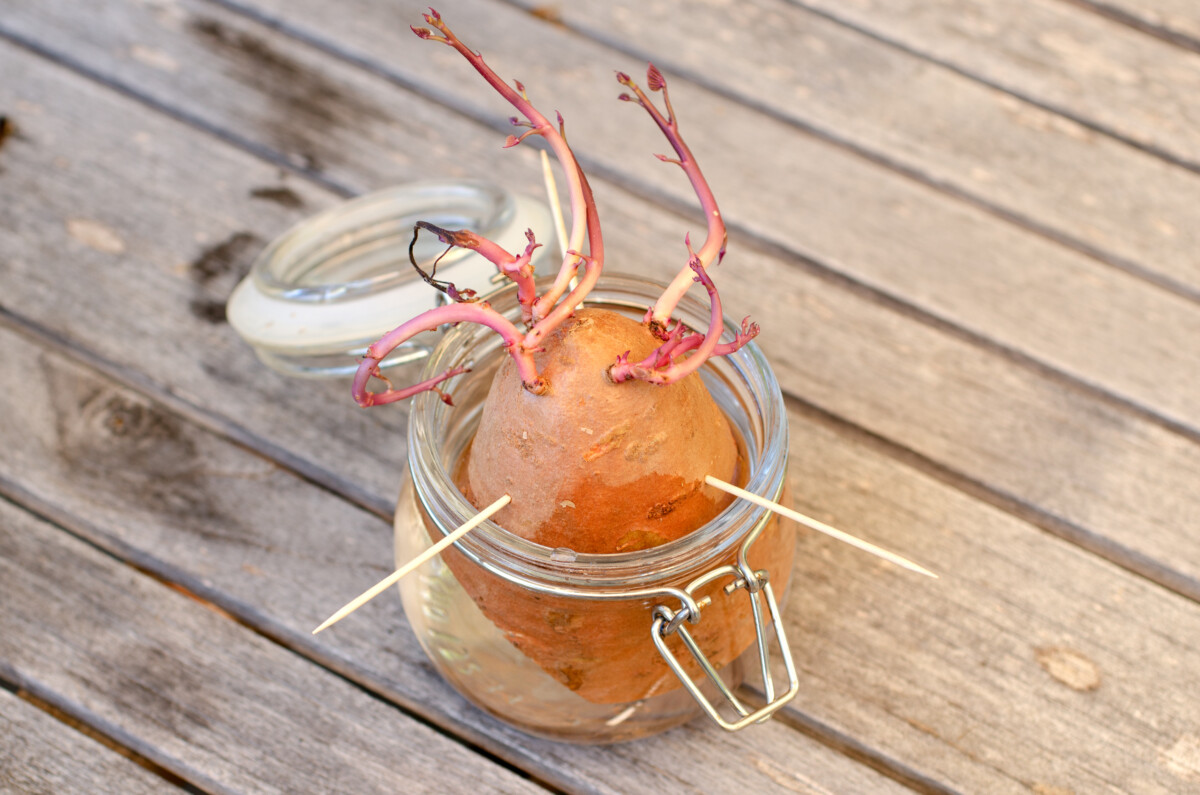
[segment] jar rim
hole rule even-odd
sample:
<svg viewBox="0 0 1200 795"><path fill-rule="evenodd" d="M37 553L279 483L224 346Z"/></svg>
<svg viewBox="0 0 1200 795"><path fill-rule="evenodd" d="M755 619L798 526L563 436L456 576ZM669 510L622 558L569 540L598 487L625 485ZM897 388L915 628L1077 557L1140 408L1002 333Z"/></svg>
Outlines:
<svg viewBox="0 0 1200 795"><path fill-rule="evenodd" d="M332 278L311 279L312 273L322 267L331 254L350 244L339 238L344 235L360 235L371 226L382 227L388 249L392 248L390 239L398 233L411 237L413 224L420 219L448 224L466 214L472 215L473 226L482 229L482 234L495 235L515 213L514 197L500 187L480 180L462 179L444 179L414 182L387 188L353 198L299 222L272 241L256 260L250 271L257 285L265 294L293 301L338 301L388 290L400 285L418 282L419 278L403 256L398 259L402 266L382 272L365 272L361 264ZM470 255L467 250L453 250L441 259L447 267Z"/></svg>
<svg viewBox="0 0 1200 795"><path fill-rule="evenodd" d="M339 376L351 374L368 346L394 326L397 315L415 316L437 305L440 294L430 290L410 263L410 251L425 268L437 261L439 278L451 279L460 287L484 291L494 286L495 266L478 253L462 248L447 249L432 233L414 239L414 226L419 220L450 228L471 228L509 249L526 245L525 230L534 227L545 246L532 254L531 263L539 273L550 270L557 239L550 209L539 199L514 193L492 183L470 179L440 179L406 183L345 200L296 223L264 247L227 302L226 313L230 324L268 366L290 375ZM439 335L432 332L399 347L379 365L391 367L424 359Z"/></svg>
<svg viewBox="0 0 1200 795"><path fill-rule="evenodd" d="M567 560L561 551L524 539L490 519L454 543L458 550L478 564L539 582L573 587L626 589L682 576L733 551L749 533L768 518L768 511L747 501L736 499L717 516L686 535L663 544L638 551L613 553L574 553ZM746 416L730 418L744 437L749 473L744 489L777 500L784 487L788 441L786 413L778 382L759 346L752 341L731 355L710 359L702 369L707 383L733 391ZM458 524L443 525L443 518L455 517L460 523L478 512L457 487L442 455L421 455L436 448L430 435L453 409L429 393L415 398L409 419L408 454L410 473L419 499L428 507L439 532L448 533ZM664 285L638 276L606 271L584 304L630 310L640 318L648 301L654 301ZM461 362L462 350L477 347L495 356L500 346L490 330L464 324L448 332L426 363L424 379ZM709 306L687 295L677 306L676 314L692 327L707 327ZM486 297L501 314L519 312L512 284ZM726 320L726 331L735 335L740 328Z"/></svg>

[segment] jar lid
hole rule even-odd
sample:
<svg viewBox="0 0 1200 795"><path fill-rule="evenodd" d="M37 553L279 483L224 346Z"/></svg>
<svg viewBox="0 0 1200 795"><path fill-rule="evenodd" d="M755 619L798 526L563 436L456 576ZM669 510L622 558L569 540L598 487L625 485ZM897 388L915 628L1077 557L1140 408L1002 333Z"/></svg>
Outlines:
<svg viewBox="0 0 1200 795"><path fill-rule="evenodd" d="M534 252L533 265L538 276L553 268L558 245L549 208L539 201L515 195L489 183L466 180L414 182L365 195L342 203L297 224L266 247L231 296L226 310L230 323L267 366L289 375L338 376L353 373L366 348L390 329L440 303L444 296L426 284L408 260L415 222L426 221L440 227L471 230L513 252L525 250L525 229L533 229L543 246ZM431 234L423 234L412 251L418 263L428 273L437 259L437 278L485 294L496 288L498 269L477 253L459 248L449 250ZM380 364L384 368L423 359L437 342L438 334L431 331L398 348Z"/></svg>

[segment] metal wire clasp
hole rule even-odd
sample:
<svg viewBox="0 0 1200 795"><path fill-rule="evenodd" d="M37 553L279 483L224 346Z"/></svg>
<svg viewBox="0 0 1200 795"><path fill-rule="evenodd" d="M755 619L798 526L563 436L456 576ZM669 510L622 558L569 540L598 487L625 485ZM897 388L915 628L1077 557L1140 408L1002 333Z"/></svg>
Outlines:
<svg viewBox="0 0 1200 795"><path fill-rule="evenodd" d="M677 612L664 604L657 605L653 611L652 638L656 648L686 689L710 717L725 730L736 731L768 718L796 695L799 688L799 681L785 635L779 610L765 570L751 571L747 564L744 546L738 564L719 567L692 581L684 590L688 597ZM730 597L736 590L745 589L750 599L765 695L767 703L753 712L737 698L699 647L685 625L699 623L702 609L712 602L709 596L696 601L694 595L700 588L724 577L733 577L733 581L724 587L725 594ZM726 720L687 673L677 657L667 645L667 637L677 633L706 676L740 717L733 721ZM779 650L783 658L788 679L788 690L777 697L769 663L769 645L762 613L762 599L765 599Z"/></svg>

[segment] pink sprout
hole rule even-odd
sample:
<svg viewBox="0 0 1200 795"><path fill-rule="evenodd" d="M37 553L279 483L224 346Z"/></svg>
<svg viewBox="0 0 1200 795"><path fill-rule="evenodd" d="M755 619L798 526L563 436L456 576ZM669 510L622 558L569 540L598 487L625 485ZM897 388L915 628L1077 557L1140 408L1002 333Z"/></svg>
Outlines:
<svg viewBox="0 0 1200 795"><path fill-rule="evenodd" d="M412 262L425 280L446 294L453 303L432 309L395 328L369 348L354 377L353 396L362 407L393 402L424 391L435 391L447 404L452 402L440 385L467 370L458 366L415 385L396 390L381 373L380 362L399 345L418 334L448 324L467 322L484 324L500 334L526 389L543 395L548 386L537 371L533 357L549 334L569 318L595 285L605 264L603 238L591 188L565 138L563 118L557 114L554 124L534 107L519 80L510 86L485 63L481 55L461 43L433 8L423 19L434 29L413 26L416 36L452 47L506 100L522 115L510 118L513 126L526 128L521 134L507 136L505 147L517 146L532 136L541 136L560 163L566 176L572 223L558 275L541 296L536 294L531 258L538 245L530 229L525 250L516 256L491 241L469 230L448 230L420 221L414 230L414 243L421 230L435 234L445 245L475 250L517 284L523 331L472 292L436 279L436 262L428 275ZM685 239L689 261L646 314L645 322L663 343L643 361L630 363L626 352L608 370L613 382L637 379L656 384L671 384L698 370L710 356L731 354L758 334L758 326L746 319L732 342L720 343L723 321L720 298L706 268L725 254L726 230L715 199L692 154L680 135L664 76L651 64L647 72L647 84L651 92L662 92L665 117L628 75L619 72L616 79L633 93L620 95L620 99L640 104L660 128L677 156L658 155L658 159L679 165L688 177L706 215L707 237L699 251L693 251L689 239ZM706 333L691 330L671 316L679 301L694 282L702 283L710 298L710 321ZM376 394L367 388L372 377L382 380L388 388Z"/></svg>

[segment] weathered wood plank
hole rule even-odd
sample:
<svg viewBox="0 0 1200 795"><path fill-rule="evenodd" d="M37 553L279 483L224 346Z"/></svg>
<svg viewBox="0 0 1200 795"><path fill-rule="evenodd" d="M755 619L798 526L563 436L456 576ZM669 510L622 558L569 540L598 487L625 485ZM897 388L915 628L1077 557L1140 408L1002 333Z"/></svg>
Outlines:
<svg viewBox="0 0 1200 795"><path fill-rule="evenodd" d="M173 789L166 781L135 762L72 728L6 690L0 689L0 792L12 795L54 795L58 793L83 792L118 795L141 795L145 793L160 793Z"/></svg>
<svg viewBox="0 0 1200 795"><path fill-rule="evenodd" d="M694 4L682 15L672 2L565 4L559 17L564 25L673 71L853 148L931 184L988 206L1004 216L1199 299L1200 273L1193 254L1200 246L1200 176L952 71L930 65L928 61L781 0L738 2L738 24L728 24L728 9L714 4ZM538 0L518 0L522 8L537 9Z"/></svg>
<svg viewBox="0 0 1200 795"><path fill-rule="evenodd" d="M396 597L382 598L316 639L308 633L334 609L391 570L390 525L254 455L192 425L52 352L44 351L7 331L0 332L0 411L12 420L0 429L0 445L13 453L0 462L0 487L37 506L49 506L70 528L217 603L219 607L359 682L571 791L623 793L649 786L664 792L734 792L741 782L771 788L773 780L790 781L800 791L819 791L840 781L867 791L901 791L900 787L809 738L777 723L745 735L729 736L703 722L629 748L599 749L560 746L527 738L470 707L438 678L410 633ZM679 766L662 766L662 759L685 759L702 742L714 756ZM358 720L360 707L351 701L339 707L350 721ZM719 759L743 759L753 770L720 764ZM207 624L186 631L208 637ZM377 727L382 733L399 736L397 727ZM161 642L184 642L172 634Z"/></svg>
<svg viewBox="0 0 1200 795"><path fill-rule="evenodd" d="M1112 18L1191 49L1200 50L1200 10L1189 0L1072 0L1077 3L1107 15Z"/></svg>
<svg viewBox="0 0 1200 795"><path fill-rule="evenodd" d="M18 62L28 94L12 102L28 109L29 141L11 142L9 185L47 198L39 208L0 208L29 233L9 242L12 292L26 316L108 359L211 412L233 420L233 428L290 463L378 506L390 500L401 455L403 411L358 412L349 407L339 384L301 384L255 369L249 354L227 327L198 321L187 308L198 298L221 301L253 250L246 245L223 261L224 273L209 278L210 257L193 236L230 241L269 238L271 227L332 200L294 179L287 182L306 203L304 210L283 210L246 197L255 187L277 182L274 170L230 151L208 151L212 143L123 101L108 103L72 87L77 81ZM1193 442L1073 388L870 301L734 240L734 254L719 278L729 307L750 307L772 332L761 337L788 390L941 463L1000 498L1018 502L1049 526L1189 593L1199 594L1200 552L1177 532L1200 508L1193 484L1200 454ZM385 159L389 148L427 151L429 167L493 169L494 178L522 184L539 178L521 155L498 157L490 135L331 61L314 60L279 38L261 38L215 16L235 41L247 36L298 72L318 71L328 83L324 94L355 96L354 104L396 108L420 144L392 142L389 125L367 127L368 142L345 156L361 165L329 168L359 180L412 178L414 173ZM670 274L677 262L645 255L682 236L687 226L641 199L594 180L610 233L610 263L645 263L649 275ZM92 250L70 235L69 220L80 215L80 196L105 197L122 191L140 211L122 215L107 198L93 198L87 213L131 242L123 256ZM176 216L179 198L155 197L155 171L197 187L184 224ZM71 314L62 318L60 290L72 288L76 262L96 274L87 289L73 293ZM255 96L221 82L216 95L232 103L224 120L253 105ZM54 150L33 143L73 135L71 148L83 154L67 168ZM1189 378L1165 368L1156 377L1182 395ZM1178 341L1197 337L1164 333L1155 344L1188 355ZM132 314L109 311L134 297L145 310ZM89 119L125 119L120 126L81 124L78 113ZM116 155L99 163L88 159L90 148ZM1061 312L1064 332L1081 321ZM769 285L774 300L761 301L762 285ZM124 173L110 172L112 162L124 163ZM161 317L177 318L164 330ZM54 115L39 125L37 113Z"/></svg>
<svg viewBox="0 0 1200 795"><path fill-rule="evenodd" d="M0 661L20 678L32 680L83 715L102 722L133 750L204 790L227 792L369 791L394 792L399 781L412 792L477 792L476 780L509 793L545 792L537 786L421 724L329 672L297 656L195 600L141 574L5 502L0 504Z"/></svg>
<svg viewBox="0 0 1200 795"><path fill-rule="evenodd" d="M826 143L797 135L794 127L676 79L676 101L692 148L698 152L729 222L785 250L809 257L914 307L1124 397L1195 429L1200 428L1200 363L1188 353L1161 349L1159 340L1200 337L1200 311L1197 306L996 219ZM670 196L691 208L690 186L673 171L629 154L659 151L663 145L654 126L607 104L611 74L595 64L635 67L624 56L488 0L469 0L458 11L467 26L460 33L485 37L488 56L501 74L519 76L567 116L573 145L600 169L648 196ZM322 4L253 0L253 8L282 15L302 33L411 83L427 85L438 97L483 119L503 118L506 112L482 81L464 80L449 49L406 42L393 31L394 13L365 1L352 6L353 13L332 13ZM563 66L564 52L573 52L570 69ZM715 120L704 125L687 119Z"/></svg>
<svg viewBox="0 0 1200 795"><path fill-rule="evenodd" d="M945 779L981 790L1015 788L1018 779L1048 786L1066 786L1077 780L1144 786L1148 791L1186 787L1195 756L1195 719L1186 696L1196 688L1192 668L1174 662L1194 656L1195 608L1044 536L1035 530L865 451L865 460L882 468L883 476L870 465L856 471L853 456L838 458L839 438L818 432L797 416L794 453L809 457L810 476L797 484L809 510L850 526L866 528L874 539L887 541L945 572L962 571L969 573L936 593L944 612L933 611L934 593L888 572L876 572L849 558L832 570L848 572L849 588L840 579L834 584L839 601L835 609L830 598L821 599L816 628L794 627L793 638L814 638L805 648L807 671L815 670L815 660L832 659L846 664L845 675L811 696L829 700L837 715L815 714L832 726L853 727L859 722L877 733L873 736L919 770L946 770ZM877 320L861 343L893 344L887 359L904 358L904 345L930 343L915 366L909 350L906 365L924 370L911 385L928 387L946 376L937 369L970 374L966 382L984 394L985 399L955 394L954 412L991 405L987 401L1015 386L1015 405L1043 406L1051 397L1035 388L1041 382L1000 357L992 357L951 339L948 347L937 331L926 329L927 335L913 333L910 321L870 305L863 311L857 298L811 277L795 281L779 278L797 302L777 308L778 317L806 306L837 319ZM204 148L202 141L132 112L142 128L168 133L204 149L216 180L231 178L236 187L260 175L253 163L212 147ZM133 361L142 356L168 374L167 360L139 345L134 337L104 340L103 336L121 325L113 322L94 340L86 334L92 327L82 324L64 330L64 337L102 346ZM840 348L816 347L816 365L786 356L793 386L802 382L796 375L801 367L822 367L821 358L850 353L849 368L875 363L862 348L844 345ZM1099 421L1093 430L1103 436L1088 461L1109 466L1096 449L1107 452L1114 440L1139 438L1121 436L1133 418L1114 409L1110 427ZM1161 437L1131 444L1126 451L1156 474L1191 459L1157 461ZM1063 600L1048 599L1046 589L1027 595L1013 588L1014 581L1021 586L1040 577L1057 585L1066 596ZM816 554L805 560L805 577L816 584L828 583L830 564ZM1109 624L1078 608L1100 603L1109 611L1127 607L1129 616ZM160 299L148 294L138 299L158 312L163 306L186 307L177 290ZM748 272L761 276L776 276L780 261L760 256ZM216 372L248 379L250 373L231 345L232 361ZM71 92L71 81L39 86L60 89L83 109L96 109L81 92ZM169 172L167 159L155 155L152 136L138 140L153 167ZM32 479L21 482L25 492L35 488L68 488L69 479ZM254 392L235 382L224 406L236 409ZM180 339L194 330L194 321L186 321L179 338L165 337L174 346L191 354L203 353ZM293 527L312 522L312 503L303 502L288 509L298 511ZM225 185L219 191L199 192L198 207L216 196L246 198ZM1104 474L1126 480L1138 470L1130 459L1115 462L1122 469ZM859 516L831 509L838 497L850 500L865 514ZM90 503L104 501L93 493L78 502L75 517L90 516ZM117 293L109 291L96 298L72 295L72 310L78 302L88 312L87 301L111 300ZM1046 469L1031 470L1025 485L1037 493L1037 478L1046 478ZM1021 429L1018 412L1004 411L999 416L1011 424L1005 430ZM1101 671L1100 687L1089 691L1089 663ZM221 576L240 579L235 567L209 564ZM21 400L39 418L48 413L43 402ZM667 223L662 216L646 210L645 228ZM119 522L97 534L118 538L126 523ZM61 258L61 240L51 235L47 253ZM936 416L925 432L935 436L944 429L942 418ZM362 644L376 643L377 627L362 630ZM1115 506L1104 505L1105 516L1087 517L1090 522L1107 523ZM687 736L693 751L708 735L702 732ZM871 401L886 396L880 386L870 387L870 378L859 376L863 385L878 392ZM960 430L946 443L949 448L971 437ZM820 669L824 675L838 677L835 666L821 660ZM55 196L51 179L51 208L66 206L62 195ZM50 274L62 281L79 272L60 269ZM376 671L394 670L391 661L380 656ZM1058 396L1062 406L1076 405L1077 395ZM816 485L816 476L834 477L828 488ZM238 183L230 161L247 171ZM1001 389L994 389L988 381L1003 372ZM1028 571L1031 561L1047 561L1047 568ZM945 528L977 529L979 534L951 533ZM1036 699L1038 694L1061 708L1055 711ZM24 388L29 370L22 370L16 384ZM170 529L172 521L159 521L150 526ZM1063 456L1067 466L1079 466L1074 456ZM45 501L66 505L66 498L55 496ZM934 415L945 407L929 405L924 409ZM803 592L798 589L792 605L802 604ZM102 141L117 144L109 153L122 153L120 141ZM223 405L208 393L199 400ZM75 186L85 195L91 186L85 182ZM33 125L32 131L42 135L49 128ZM1154 717L1147 718L1146 704L1153 704ZM819 369L817 375L830 381L830 372ZM852 728L851 736L873 737ZM23 274L25 284L42 284ZM876 500L894 500L885 509ZM152 221L163 222L148 206ZM119 345L131 346L132 353L121 352ZM903 524L899 531L890 530L891 523ZM1065 600L1070 609L1056 612ZM91 262L110 263L91 255ZM869 589L882 588L878 598ZM665 749L651 743L651 752ZM980 462L984 470L996 463ZM187 554L197 556L194 543ZM181 215L189 208L176 204ZM632 252L635 240L624 244ZM1168 510L1188 506L1183 501ZM961 368L962 356L971 366ZM122 512L110 506L113 517ZM1023 578L1013 576L1024 567ZM907 634L894 634L898 626ZM636 200L630 206L644 209ZM1015 702L1022 710L1009 709Z"/></svg>
<svg viewBox="0 0 1200 795"><path fill-rule="evenodd" d="M1200 364L1195 356L1163 340L1200 338L1200 306L1113 269L824 142L799 135L790 124L677 80L677 97L686 96L687 119L720 119L720 124L691 124L687 133L722 201L723 214L736 226L790 253L807 257L933 317L1094 385L1200 434ZM510 30L513 35L489 37L488 53L503 74L517 74L557 104L572 125L572 142L597 168L649 196L668 196L690 209L695 204L686 181L675 171L629 154L658 151L663 145L654 126L627 108L610 106L611 73L593 66L564 69L560 53L574 49L579 64L629 65L627 58L488 0L469 0L460 12L468 23L464 32ZM501 125L508 112L482 81L471 81L453 52L408 38L392 7L364 2L351 6L261 0L254 6L284 14L305 33L406 82L427 85L439 98ZM117 2L112 11L134 11L136 25L117 42L88 41L108 27L84 26L69 56L104 74L137 76L136 90L177 106L188 81L128 58L115 61L110 53L147 48L183 63L205 64L217 80L226 69L235 77L247 71L246 58L260 58L262 40L231 23L213 40L217 17L174 6L194 41L177 42L178 36L136 7ZM277 134L256 119L279 101L263 102L264 81L292 79L257 69L258 79L211 122L246 137L273 142ZM71 11L30 31L49 49L80 23ZM354 185L378 174L378 167L344 175L331 158L308 155L340 183ZM446 149L444 135L434 152L462 170L468 161ZM367 107L387 107L386 95L377 94ZM415 144L396 140L395 147L411 153ZM188 112L209 106L198 96ZM369 115L357 124L376 128ZM8 27L22 30L19 18Z"/></svg>
<svg viewBox="0 0 1200 795"><path fill-rule="evenodd" d="M1200 709L1191 695L1200 682L1200 605L1165 596L1157 586L1113 568L953 489L880 456L868 438L849 444L844 436L794 418L791 470L799 486L800 509L898 549L936 570L943 578L934 584L897 574L876 561L863 565L856 550L817 537L802 547L803 573L790 605L789 637L796 639L796 659L807 681L794 707L825 719L849 736L868 737L890 756L920 760L922 771L960 792L1183 792L1200 786Z"/></svg>
<svg viewBox="0 0 1200 795"><path fill-rule="evenodd" d="M944 575L938 583L922 580L819 537L805 538L786 620L803 680L798 719L836 737L851 737L892 768L963 791L1009 792L1017 786L1148 782L1146 792L1187 781L1191 736L1200 737L1200 718L1190 701L1200 670L1188 664L1200 639L1200 607L1130 575L836 433L794 411L791 424L794 489L802 509L912 556ZM465 706L424 665L394 598L381 598L314 641L306 632L336 606L386 571L391 551L387 525L187 422L61 356L0 331L0 384L19 380L23 390L0 389L0 411L12 420L0 429L0 446L19 453L0 462L0 484L34 505L52 505L69 528L219 602L218 606L390 698L426 711L432 718L528 765L535 759L543 776L572 791L734 791L745 784L879 791L887 784L776 722L733 737L701 723L647 741L609 749L574 748L525 739ZM661 764L674 758L695 760L679 767ZM1102 686L1088 684L1098 670Z"/></svg>
<svg viewBox="0 0 1200 795"><path fill-rule="evenodd" d="M4 177L14 194L39 195L39 205L2 205L0 215L24 234L7 242L9 301L25 317L109 362L128 379L153 383L176 405L375 506L390 502L402 454L403 409L366 413L350 409L341 385L302 383L261 372L228 328L202 321L188 310L195 300L221 301L252 251L214 260L195 236L218 241L264 239L289 218L331 202L329 195L293 179L287 183L307 204L297 212L246 198L257 187L279 181L273 169L125 102L84 90L79 80L11 55L11 72L22 76L10 105L21 111L27 132L7 145L8 169ZM1196 443L1103 401L889 309L744 245L721 277L730 308L751 307L772 332L761 337L788 390L946 466L997 499L1015 502L1040 522L1189 594L1200 595L1200 552L1183 531L1200 509L1194 483L1200 464ZM644 253L681 236L686 226L645 201L596 180L595 186L610 226L610 263L645 262L650 275L668 274L677 263ZM430 164L453 150L457 166L492 164L499 180L520 170L520 156L496 158L491 136L412 99L397 112L427 136ZM318 71L355 97L391 96L374 80L328 62ZM98 220L122 241L122 255L95 249L71 234L71 219ZM382 179L402 179L412 173L388 169L383 151L363 145L348 156L383 165L371 173ZM159 186L165 173L169 183L195 186L188 198ZM276 58L303 58L278 40ZM80 267L92 276L86 290L77 281ZM760 285L770 285L774 301L762 302ZM110 196L129 195L127 212ZM112 306L136 306L138 311L112 312ZM204 276L215 260L219 275Z"/></svg>
<svg viewBox="0 0 1200 795"><path fill-rule="evenodd" d="M1164 156L1187 164L1193 170L1200 168L1200 125L1196 125L1194 97L1200 92L1200 55L1168 45L1121 24L1065 3L1043 0L1024 3L1018 15L1003 0L955 0L947 2L872 0L791 0L798 5L815 10L1045 106L1064 112L1082 123L1099 126Z"/></svg>
<svg viewBox="0 0 1200 795"><path fill-rule="evenodd" d="M0 224L19 233L6 239L2 265L6 286L0 304L70 340L84 342L99 357L209 415L218 414L232 433L253 437L290 464L328 479L345 460L364 463L355 480L338 486L380 506L379 495L394 491L394 471L403 455L404 410L386 415L353 410L344 384L317 381L302 384L266 371L224 320L224 301L264 244L292 224L338 201L338 196L267 163L225 147L213 147L212 139L182 126L127 100L117 103L84 80L62 74L46 83L48 63L6 46L2 100L17 131L5 144L4 195L45 197L38 201L2 203ZM420 109L414 106L397 134L406 139L429 126ZM355 128L358 116L324 124L324 134L336 141L338 127ZM283 204L254 197L265 189L283 191L292 199ZM340 107L335 87L316 92L330 107ZM380 438L400 439L400 449L365 442ZM325 150L298 145L295 151L320 158ZM296 135L323 139L308 127ZM362 150L343 141L349 154ZM323 434L328 425L336 425L337 433Z"/></svg>

